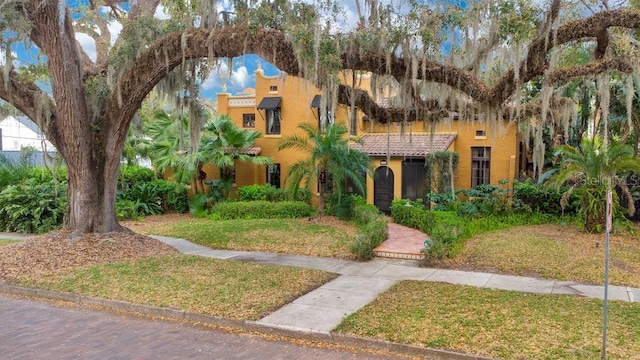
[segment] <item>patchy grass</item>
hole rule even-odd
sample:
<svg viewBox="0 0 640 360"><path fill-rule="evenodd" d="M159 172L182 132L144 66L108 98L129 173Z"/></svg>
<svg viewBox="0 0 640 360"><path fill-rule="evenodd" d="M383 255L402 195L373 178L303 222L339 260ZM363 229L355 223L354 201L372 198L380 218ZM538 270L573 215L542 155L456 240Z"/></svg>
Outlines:
<svg viewBox="0 0 640 360"><path fill-rule="evenodd" d="M47 290L60 291L141 304L181 309L186 311L235 319L245 319L256 320L292 301L296 298L334 278L336 275L320 271L272 265L266 265L210 259L195 256L171 255L141 259L133 262L127 262L103 264L86 269L66 271L33 279L22 279L23 285L36 286Z"/></svg>
<svg viewBox="0 0 640 360"><path fill-rule="evenodd" d="M19 242L18 240L4 239L0 239L0 246L5 245L6 245Z"/></svg>
<svg viewBox="0 0 640 360"><path fill-rule="evenodd" d="M256 251L325 257L354 258L349 249L351 242L356 231L355 227L332 217L327 217L296 219L209 220L175 215L169 218L162 217L150 217L141 222L130 222L125 225L138 233L160 235L183 238L202 245L216 249Z"/></svg>
<svg viewBox="0 0 640 360"><path fill-rule="evenodd" d="M435 266L454 268L479 270L519 275L534 276L562 280L569 280L601 284L604 278L604 234L589 234L581 232L573 226L565 226L553 224L544 225L520 226L480 235L468 241L465 247L455 258L434 262ZM611 235L610 246L610 280L611 284L640 287L640 242L636 235L617 233Z"/></svg>
<svg viewBox="0 0 640 360"><path fill-rule="evenodd" d="M472 354L509 359L598 359L600 354L602 322L602 301L573 296L539 295L415 281L405 281L399 283L364 308L349 317L338 327L337 332L415 345L452 350ZM638 358L640 351L640 303L611 302L609 307L608 338L608 357L622 359Z"/></svg>

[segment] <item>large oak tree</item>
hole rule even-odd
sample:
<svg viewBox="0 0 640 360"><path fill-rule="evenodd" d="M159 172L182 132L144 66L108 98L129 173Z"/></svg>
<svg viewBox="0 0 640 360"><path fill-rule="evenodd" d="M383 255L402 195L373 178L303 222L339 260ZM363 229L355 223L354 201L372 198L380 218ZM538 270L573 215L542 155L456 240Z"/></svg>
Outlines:
<svg viewBox="0 0 640 360"><path fill-rule="evenodd" d="M140 0L126 4L112 0L88 0L72 6L60 0L9 0L0 5L0 25L6 57L0 79L0 97L34 119L67 161L69 207L64 226L79 232L104 232L121 230L115 215L117 173L128 127L146 96L155 89L179 91L197 84L198 75L205 75L218 58L232 58L249 53L260 55L286 73L305 77L323 89L332 104L342 103L361 109L369 119L383 123L438 119L446 110L500 118L541 114L544 120L563 101L554 97L559 86L573 79L616 71L627 75L636 72L635 45L631 40L631 30L640 29L640 13L625 7L610 8L607 2L580 1L581 6L556 0L543 9L527 0L502 0L471 2L464 7L429 2L360 0L315 3L280 0L235 0L229 9L218 8L218 1ZM378 93L355 90L337 80L336 73L342 69L372 72L383 83L394 88L395 100L381 107ZM18 66L12 60L11 42L32 45L40 55L41 64ZM93 37L96 47L95 61L77 42L77 32ZM591 55L583 62L564 61L571 48L583 48ZM123 29L112 45L109 22L118 21ZM543 84L536 104L531 93L532 83ZM170 17L153 17L160 5Z"/></svg>

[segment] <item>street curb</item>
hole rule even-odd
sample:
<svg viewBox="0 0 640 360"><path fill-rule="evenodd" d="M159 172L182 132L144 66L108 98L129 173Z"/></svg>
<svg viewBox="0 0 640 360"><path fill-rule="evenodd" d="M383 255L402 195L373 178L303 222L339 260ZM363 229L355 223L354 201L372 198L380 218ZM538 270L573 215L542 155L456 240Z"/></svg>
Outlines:
<svg viewBox="0 0 640 360"><path fill-rule="evenodd" d="M297 330L262 324L249 320L237 320L214 316L188 312L176 309L136 304L122 301L88 297L75 294L58 292L7 284L0 282L0 293L18 296L70 302L81 305L98 306L111 311L119 311L136 314L161 317L167 320L185 321L195 325L207 325L234 328L242 330L312 341L323 342L336 345L351 346L370 350L391 352L437 360L491 360L491 358L474 355L463 354L450 351L428 348L342 334L338 334Z"/></svg>

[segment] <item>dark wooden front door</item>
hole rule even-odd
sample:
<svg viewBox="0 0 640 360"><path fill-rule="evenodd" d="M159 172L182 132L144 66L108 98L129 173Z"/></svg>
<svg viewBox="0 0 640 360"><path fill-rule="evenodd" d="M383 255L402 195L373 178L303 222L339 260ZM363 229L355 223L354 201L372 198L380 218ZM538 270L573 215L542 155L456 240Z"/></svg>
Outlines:
<svg viewBox="0 0 640 360"><path fill-rule="evenodd" d="M390 208L394 195L394 175L392 170L386 166L382 166L377 168L374 175L374 205L380 210L386 213L390 213Z"/></svg>

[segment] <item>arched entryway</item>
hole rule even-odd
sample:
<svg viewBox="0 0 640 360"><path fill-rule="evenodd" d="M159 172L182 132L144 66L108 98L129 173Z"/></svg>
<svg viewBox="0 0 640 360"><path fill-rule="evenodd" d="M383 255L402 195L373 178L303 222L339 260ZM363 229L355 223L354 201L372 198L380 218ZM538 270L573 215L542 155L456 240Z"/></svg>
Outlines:
<svg viewBox="0 0 640 360"><path fill-rule="evenodd" d="M374 205L381 211L388 213L390 212L390 208L394 195L394 174L390 167L382 166L375 170L374 177Z"/></svg>

